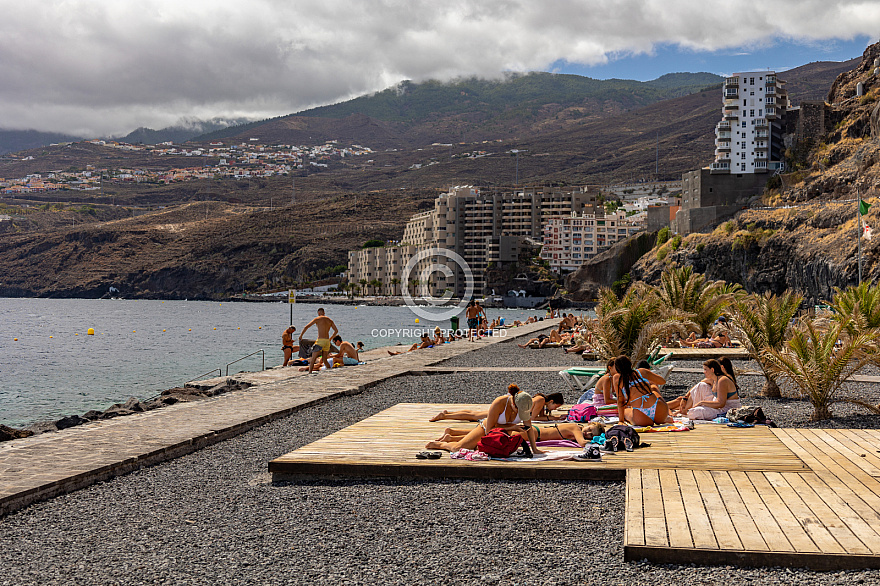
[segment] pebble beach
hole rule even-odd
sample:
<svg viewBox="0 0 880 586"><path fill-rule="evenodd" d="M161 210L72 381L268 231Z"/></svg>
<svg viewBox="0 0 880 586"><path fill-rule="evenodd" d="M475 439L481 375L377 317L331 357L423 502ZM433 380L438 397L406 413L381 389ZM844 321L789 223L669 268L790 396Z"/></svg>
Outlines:
<svg viewBox="0 0 880 586"><path fill-rule="evenodd" d="M486 584L711 584L735 582L769 584L867 584L880 582L879 571L824 573L795 569L671 566L623 562L624 482L323 479L272 484L266 462L401 402L488 402L513 381L526 391L567 391L556 373L496 371L392 378L358 395L327 401L191 454L31 506L0 519L0 584L315 584L445 584L478 582ZM759 376L740 376L744 403L759 405L782 427L880 427L880 418L852 405L835 404L833 421L808 422L812 407L800 398L771 399L755 398L763 382ZM523 350L508 341L450 359L443 367L579 366L587 363L558 349ZM702 378L700 374L673 372L664 393L679 395ZM852 382L846 392L877 404L880 384ZM696 362L676 364L681 368L700 366ZM752 369L753 361L735 364Z"/></svg>

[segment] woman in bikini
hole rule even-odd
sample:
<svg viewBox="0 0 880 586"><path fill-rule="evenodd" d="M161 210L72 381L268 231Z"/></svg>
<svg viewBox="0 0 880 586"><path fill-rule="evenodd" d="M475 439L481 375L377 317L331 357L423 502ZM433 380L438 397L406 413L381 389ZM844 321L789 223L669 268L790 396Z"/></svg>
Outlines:
<svg viewBox="0 0 880 586"><path fill-rule="evenodd" d="M668 402L668 406L672 414L676 416L687 416L688 411L697 404L709 402L713 403L718 402L713 388L713 384L707 376L684 395ZM731 380L738 392L738 386L735 376L733 366L729 358L722 357L717 359L725 376ZM704 362L704 374L707 367ZM737 392L736 399L738 401L739 397ZM735 405L727 408L728 409L735 407ZM729 399L734 400L733 395Z"/></svg>
<svg viewBox="0 0 880 586"><path fill-rule="evenodd" d="M615 359L615 368L617 372L612 379L612 388L617 393L618 417L621 422L626 421L642 426L651 426L657 423L665 423L671 420L667 405L659 391L659 386L665 383L664 379L653 373L644 369L634 370L630 359L625 356L620 356Z"/></svg>
<svg viewBox="0 0 880 586"><path fill-rule="evenodd" d="M729 409L741 407L736 380L732 372L733 368L728 359L729 373L724 369L719 361L711 359L703 363L703 369L706 381L712 386L714 397L694 402L693 406L687 412L688 418L696 420L711 420L726 413Z"/></svg>
<svg viewBox="0 0 880 586"><path fill-rule="evenodd" d="M592 438L601 435L605 432L605 427L600 423L581 424L572 422L570 423L558 423L547 426L533 426L536 432L536 442L548 440L573 440L583 447L590 443ZM447 428L444 433L437 441L456 441L468 433L470 431ZM527 442L529 430L516 426L510 429L511 433L516 433L522 436Z"/></svg>
<svg viewBox="0 0 880 586"><path fill-rule="evenodd" d="M553 415L552 411L561 407L565 401L562 393L554 393L547 395L539 392L533 396L532 421L542 421L565 420L565 415ZM445 410L442 411L428 421L434 422L444 420L479 421L488 417L488 410L483 409L479 410L466 409L452 412Z"/></svg>
<svg viewBox="0 0 880 586"><path fill-rule="evenodd" d="M491 403L486 417L477 426L455 441L431 441L425 447L430 450L443 450L454 452L460 449L474 449L481 438L494 428L510 429L516 427L527 430L531 427L533 401L530 395L520 390L516 384L509 384L508 393L498 397ZM542 454L535 444L534 434L529 434L530 448L534 454Z"/></svg>

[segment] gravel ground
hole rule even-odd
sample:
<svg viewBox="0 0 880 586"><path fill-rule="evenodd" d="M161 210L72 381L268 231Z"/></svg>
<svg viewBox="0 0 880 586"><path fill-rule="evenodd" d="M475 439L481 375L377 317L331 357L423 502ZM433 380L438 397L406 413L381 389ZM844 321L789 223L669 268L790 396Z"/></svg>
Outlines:
<svg viewBox="0 0 880 586"><path fill-rule="evenodd" d="M0 584L315 584L444 584L480 582L487 584L704 584L744 582L777 584L878 583L880 572L815 573L804 570L666 566L622 562L624 483L618 482L485 481L315 480L272 486L266 473L267 461L400 402L485 402L514 380L527 389L561 389L563 381L554 373L514 373L477 373L392 379L361 394L316 406L193 454L60 497L0 519ZM685 388L700 379L696 374L671 376L670 386Z"/></svg>
<svg viewBox="0 0 880 586"><path fill-rule="evenodd" d="M520 366L558 366L562 367L585 366L592 363L585 362L579 353L567 354L560 348L530 349L521 349L516 346L516 341L524 344L525 340L511 340L498 344L492 344L479 351L466 353L455 357L441 363L442 366L468 367L509 367L513 364ZM546 329L545 334L550 331Z"/></svg>

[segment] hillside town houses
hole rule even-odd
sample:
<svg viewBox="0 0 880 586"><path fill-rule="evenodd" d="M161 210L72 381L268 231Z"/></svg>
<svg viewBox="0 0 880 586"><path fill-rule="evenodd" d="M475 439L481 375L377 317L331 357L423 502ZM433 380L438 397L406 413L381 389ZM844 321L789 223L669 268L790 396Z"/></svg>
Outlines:
<svg viewBox="0 0 880 586"><path fill-rule="evenodd" d="M30 174L24 177L8 179L0 178L0 193L9 194L39 193L48 191L75 190L83 191L100 189L102 175L104 181L126 182L168 183L204 179L268 177L287 174L293 169L301 169L308 165L319 167L328 167L328 161L349 157L373 154L371 149L358 145L340 146L334 141L312 147L288 145L267 146L250 142L233 145L224 145L218 141L207 146L184 146L165 143L158 145L135 145L113 141L94 140L87 143L128 151L141 151L156 156L208 158L210 162L166 169L132 168L96 168L89 166L82 170L57 171ZM35 160L31 155L26 160Z"/></svg>

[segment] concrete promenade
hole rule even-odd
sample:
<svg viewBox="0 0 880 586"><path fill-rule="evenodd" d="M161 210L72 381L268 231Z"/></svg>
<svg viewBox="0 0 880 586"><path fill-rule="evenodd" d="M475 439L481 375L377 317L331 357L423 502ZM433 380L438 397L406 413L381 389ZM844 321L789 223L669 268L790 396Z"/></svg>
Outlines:
<svg viewBox="0 0 880 586"><path fill-rule="evenodd" d="M273 369L257 373L244 373L227 378L253 383L251 388L197 401L180 403L148 412L92 423L56 432L0 443L0 517L32 503L51 498L144 467L184 455L307 407L345 395L357 394L382 381L421 370L450 358L497 343L528 337L557 324L559 320L554 319L503 330L507 335L473 342L461 340L451 344L392 357L375 357L365 365L341 368L310 375L298 372L297 368ZM374 351L370 356L381 356L382 352Z"/></svg>

